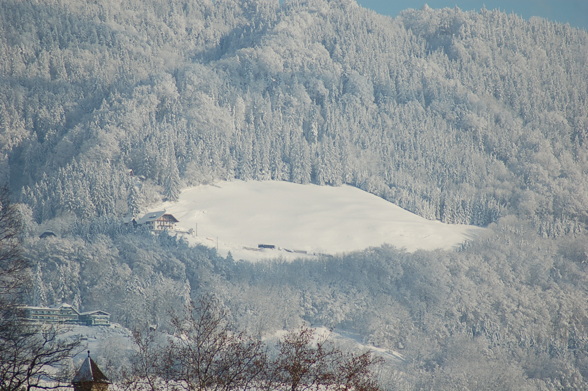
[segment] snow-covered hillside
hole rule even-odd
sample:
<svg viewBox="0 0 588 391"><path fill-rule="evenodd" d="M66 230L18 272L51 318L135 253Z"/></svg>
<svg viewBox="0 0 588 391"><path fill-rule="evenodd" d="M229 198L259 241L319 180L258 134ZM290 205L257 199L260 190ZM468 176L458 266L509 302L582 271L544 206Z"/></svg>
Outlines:
<svg viewBox="0 0 588 391"><path fill-rule="evenodd" d="M450 249L475 236L482 228L464 225L453 225L424 219L378 197L351 186L335 187L297 184L277 181L233 181L189 188L182 191L178 202L168 203L159 206L179 219L178 230L192 233L184 235L191 243L217 247L221 255L230 252L236 259L255 260L274 258L291 259L307 255L344 253L387 244L412 252L416 250ZM277 247L274 249L258 249L259 244Z"/></svg>

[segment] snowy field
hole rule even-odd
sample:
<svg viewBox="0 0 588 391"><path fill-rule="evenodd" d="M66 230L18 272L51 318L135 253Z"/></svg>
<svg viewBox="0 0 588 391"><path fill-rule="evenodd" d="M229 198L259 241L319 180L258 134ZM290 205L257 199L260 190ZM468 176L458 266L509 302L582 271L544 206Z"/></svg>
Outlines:
<svg viewBox="0 0 588 391"><path fill-rule="evenodd" d="M281 258L290 259L326 254L335 255L387 244L411 252L418 250L450 249L477 235L483 228L464 225L453 225L424 219L378 197L351 186L332 187L328 186L304 185L275 181L232 181L188 188L182 191L178 202L167 202L151 210L164 209L179 220L177 228L190 243L216 248L222 256L230 252L234 258L252 261ZM259 244L275 248L259 248Z"/></svg>

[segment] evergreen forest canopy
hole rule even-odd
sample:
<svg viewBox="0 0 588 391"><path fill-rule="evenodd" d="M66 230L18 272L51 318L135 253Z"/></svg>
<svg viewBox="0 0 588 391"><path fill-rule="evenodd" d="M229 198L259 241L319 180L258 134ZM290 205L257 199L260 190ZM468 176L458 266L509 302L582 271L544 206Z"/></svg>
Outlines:
<svg viewBox="0 0 588 391"><path fill-rule="evenodd" d="M134 213L157 192L174 200L181 187L219 179L272 179L331 185L348 183L378 195L424 217L448 222L486 225L509 213L532 219L540 231L551 236L571 232L587 222L588 196L586 175L588 124L587 32L541 19L526 20L497 11L467 12L455 9L407 11L395 20L360 8L353 0L331 1L236 1L124 1L119 4L73 1L4 1L1 5L1 156L0 174L32 209L37 223L68 213L80 219ZM138 192L128 170L143 178L144 192Z"/></svg>
<svg viewBox="0 0 588 391"><path fill-rule="evenodd" d="M214 292L228 304L238 325L259 335L308 323L350 330L377 346L401 350L408 360L386 380L397 389L483 389L582 389L588 382L588 235L588 32L537 18L527 20L498 11L465 12L458 9L409 9L394 19L361 8L352 0L206 0L123 0L115 3L102 0L7 0L0 2L0 182L8 182L15 202L21 202L27 224L26 256L32 261L33 286L28 293L31 304L48 305L66 301L81 309L102 308L127 327L140 327L148 320L165 328L168 311L205 292ZM457 252L421 252L411 255L387 247L320 261L252 265L218 257L213 250L194 248L164 234L157 237L121 226L122 217L135 215L163 197L174 200L182 187L232 178L281 180L326 185L350 184L380 196L426 218L491 227L489 234ZM42 241L36 235L44 228L54 228L61 237Z"/></svg>

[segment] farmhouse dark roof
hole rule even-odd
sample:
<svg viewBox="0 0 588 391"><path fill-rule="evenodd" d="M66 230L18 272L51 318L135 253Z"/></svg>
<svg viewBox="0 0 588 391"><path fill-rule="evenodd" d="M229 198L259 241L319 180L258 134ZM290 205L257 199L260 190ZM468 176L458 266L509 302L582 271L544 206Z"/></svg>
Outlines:
<svg viewBox="0 0 588 391"><path fill-rule="evenodd" d="M104 375L97 365L91 358L88 351L88 356L83 363L74 378L72 382L73 384L86 382L103 383L110 383L109 379Z"/></svg>
<svg viewBox="0 0 588 391"><path fill-rule="evenodd" d="M174 222L172 223L176 223L180 221L176 219L173 215L169 214L165 214L161 217L163 217L169 221Z"/></svg>

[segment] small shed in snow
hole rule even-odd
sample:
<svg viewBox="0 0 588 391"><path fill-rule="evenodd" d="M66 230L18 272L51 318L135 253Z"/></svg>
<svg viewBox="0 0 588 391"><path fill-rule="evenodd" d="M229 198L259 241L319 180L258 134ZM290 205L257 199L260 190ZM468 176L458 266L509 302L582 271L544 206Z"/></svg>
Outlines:
<svg viewBox="0 0 588 391"><path fill-rule="evenodd" d="M90 351L88 351L88 357L86 358L72 381L74 387L74 391L107 391L110 383L109 379L104 374L90 356Z"/></svg>
<svg viewBox="0 0 588 391"><path fill-rule="evenodd" d="M46 231L39 235L39 238L43 239L51 237L55 237L57 236L54 232L50 231Z"/></svg>

